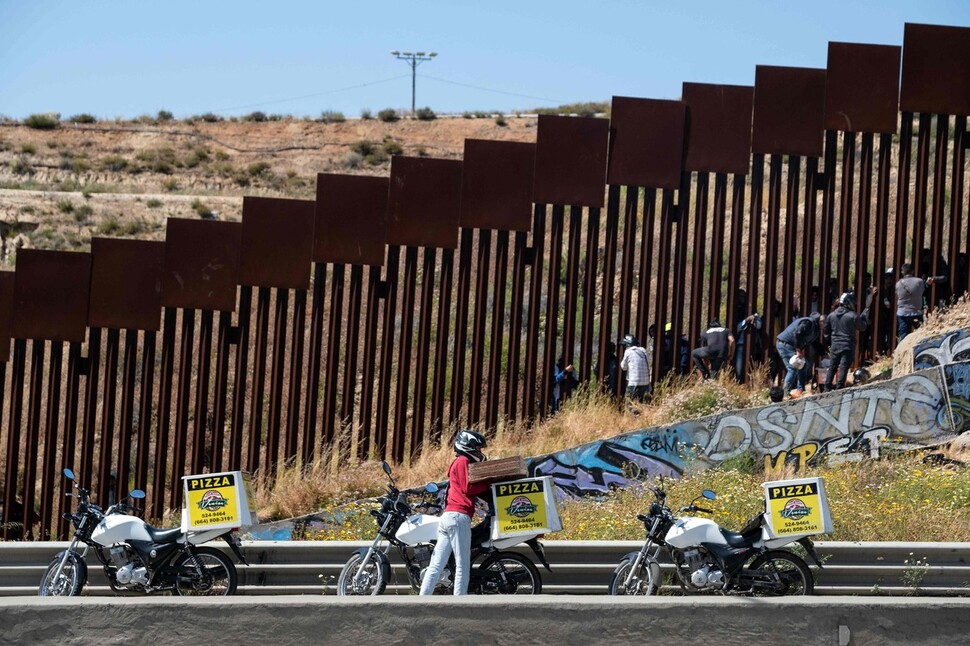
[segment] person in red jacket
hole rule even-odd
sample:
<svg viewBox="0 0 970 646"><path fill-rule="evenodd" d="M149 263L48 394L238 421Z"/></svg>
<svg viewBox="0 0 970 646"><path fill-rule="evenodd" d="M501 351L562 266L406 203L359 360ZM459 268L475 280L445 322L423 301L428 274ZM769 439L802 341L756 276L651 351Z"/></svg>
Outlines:
<svg viewBox="0 0 970 646"><path fill-rule="evenodd" d="M446 505L439 522L437 542L421 586L420 595L432 595L443 569L453 550L455 555L454 595L466 595L469 581L471 546L471 522L475 506L474 497L489 490L490 483L469 484L468 479L468 464L487 460L481 450L486 447L486 438L475 431L463 430L458 433L454 442L456 456L449 469L448 475L449 481Z"/></svg>

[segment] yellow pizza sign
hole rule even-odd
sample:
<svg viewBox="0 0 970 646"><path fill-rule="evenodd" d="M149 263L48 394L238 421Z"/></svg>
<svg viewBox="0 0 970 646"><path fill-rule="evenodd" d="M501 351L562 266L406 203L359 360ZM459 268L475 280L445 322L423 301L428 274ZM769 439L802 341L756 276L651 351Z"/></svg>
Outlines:
<svg viewBox="0 0 970 646"><path fill-rule="evenodd" d="M187 524L187 528L197 530L241 527L252 523L249 502L252 498L249 494L249 478L241 472L228 472L184 477L185 499L185 508L183 512L183 523Z"/></svg>
<svg viewBox="0 0 970 646"><path fill-rule="evenodd" d="M492 485L496 509L496 518L493 527L493 539L529 534L559 531L562 527L557 508L551 478L541 477Z"/></svg>
<svg viewBox="0 0 970 646"><path fill-rule="evenodd" d="M833 529L824 490L824 486L821 477L808 479L771 482L762 484L765 490L767 508L769 515L772 534L776 536L810 535L829 532Z"/></svg>

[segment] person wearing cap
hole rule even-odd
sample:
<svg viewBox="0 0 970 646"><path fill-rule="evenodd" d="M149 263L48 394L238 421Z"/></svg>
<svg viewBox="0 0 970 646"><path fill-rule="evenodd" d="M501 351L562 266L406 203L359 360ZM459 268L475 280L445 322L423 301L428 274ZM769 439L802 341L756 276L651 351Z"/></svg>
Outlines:
<svg viewBox="0 0 970 646"><path fill-rule="evenodd" d="M828 390L844 388L849 369L854 359L858 333L867 329L870 304L873 292L871 292L865 307L860 315L855 312L856 301L854 292L845 292L839 297L838 306L825 320L823 333L829 344L830 350L830 365L823 389ZM838 372L838 377L836 382L836 372Z"/></svg>
<svg viewBox="0 0 970 646"><path fill-rule="evenodd" d="M825 319L824 315L819 314L796 319L777 336L776 349L787 372L783 382L783 389L794 397L798 397L804 392L807 381L807 366L813 346L819 338L821 327Z"/></svg>
<svg viewBox="0 0 970 646"><path fill-rule="evenodd" d="M730 330L720 325L717 319L711 321L709 328L701 334L701 347L694 349L691 355L694 364L702 379L706 380L717 375L723 363L732 356L735 348L735 339Z"/></svg>
<svg viewBox="0 0 970 646"><path fill-rule="evenodd" d="M637 401L644 401L649 393L651 385L650 372L652 359L651 354L647 349L640 346L636 337L631 334L627 334L620 341L620 346L624 348L624 353L620 365L621 369L627 373L627 381L626 394L627 398Z"/></svg>

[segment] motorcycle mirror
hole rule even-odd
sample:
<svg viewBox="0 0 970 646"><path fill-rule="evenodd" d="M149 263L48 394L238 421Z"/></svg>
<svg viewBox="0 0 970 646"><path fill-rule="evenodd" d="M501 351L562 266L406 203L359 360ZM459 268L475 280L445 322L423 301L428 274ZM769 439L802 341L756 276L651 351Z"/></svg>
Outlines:
<svg viewBox="0 0 970 646"><path fill-rule="evenodd" d="M130 492L129 497L136 499L143 499L147 496L144 491L139 489L135 489Z"/></svg>
<svg viewBox="0 0 970 646"><path fill-rule="evenodd" d="M74 472L70 469L68 468L64 468L63 471L64 476L71 480L75 480L75 476Z"/></svg>
<svg viewBox="0 0 970 646"><path fill-rule="evenodd" d="M440 490L439 489L436 483L432 482L431 482L426 485L425 490L429 493L436 493Z"/></svg>
<svg viewBox="0 0 970 646"><path fill-rule="evenodd" d="M391 468L389 464L385 461L382 461L382 467L385 473L389 476L391 475Z"/></svg>
<svg viewBox="0 0 970 646"><path fill-rule="evenodd" d="M707 489L706 489L702 491L702 496L707 499L712 500L716 500L717 496L715 492L711 490Z"/></svg>

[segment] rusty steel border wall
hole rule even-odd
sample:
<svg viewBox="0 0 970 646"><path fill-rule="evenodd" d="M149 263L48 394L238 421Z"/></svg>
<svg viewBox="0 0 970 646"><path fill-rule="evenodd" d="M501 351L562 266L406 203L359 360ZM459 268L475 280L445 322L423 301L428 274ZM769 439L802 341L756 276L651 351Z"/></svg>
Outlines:
<svg viewBox="0 0 970 646"><path fill-rule="evenodd" d="M930 308L966 292L970 283L966 151L970 143L970 28L906 24L903 46L830 43L826 69L757 66L754 86L685 83L681 100L614 97L610 119L539 115L535 144L467 139L462 160L394 157L387 178L320 174L315 200L245 197L241 223L169 219L165 242L95 238L90 253L21 250L14 271L0 275L0 346L0 449L5 455L0 501L8 518L38 525L37 538L65 537L63 467L71 466L104 503L133 487L148 488L155 520L181 505L183 474L241 469L271 476L283 464L384 458L401 463L466 424L495 433L508 424L540 418L551 411L553 368L560 357L583 383L614 369L607 347L628 332L645 342L658 330L652 379L678 369L712 318L733 327L753 311L764 315L763 343L744 343L745 367L768 360L775 336L793 315L826 310L841 291L879 288L858 360L893 350L895 311L879 305L894 287L885 272L910 261L919 275L947 275L930 289Z"/></svg>

